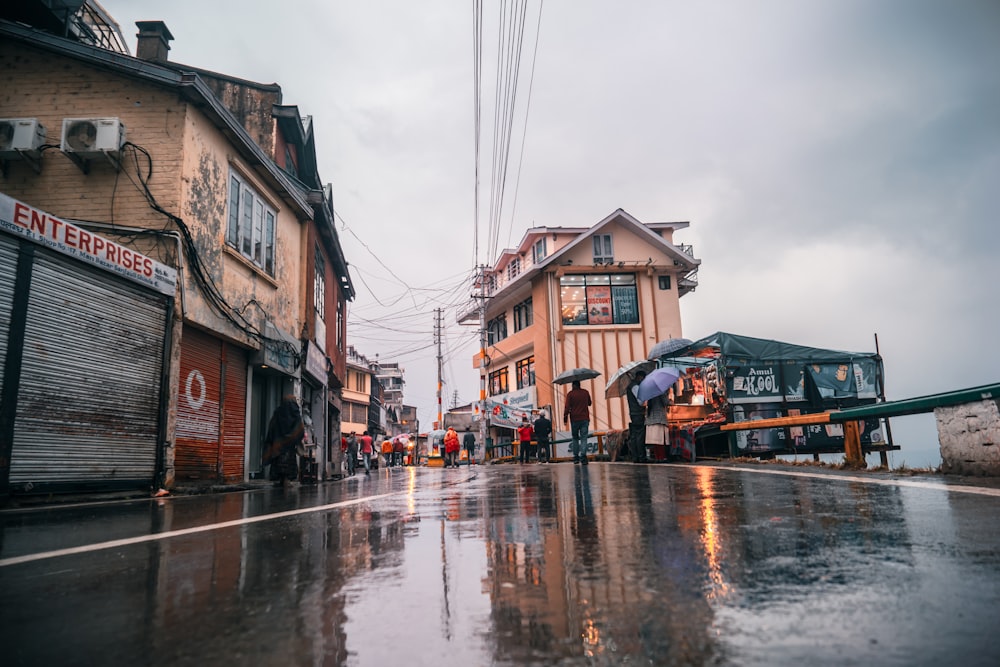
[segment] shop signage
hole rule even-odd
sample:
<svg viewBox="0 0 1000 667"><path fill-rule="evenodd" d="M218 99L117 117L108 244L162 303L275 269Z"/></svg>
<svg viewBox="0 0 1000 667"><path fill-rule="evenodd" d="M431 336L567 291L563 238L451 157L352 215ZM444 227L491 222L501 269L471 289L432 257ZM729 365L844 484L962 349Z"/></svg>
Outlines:
<svg viewBox="0 0 1000 667"><path fill-rule="evenodd" d="M745 366L728 367L728 373L731 377L727 389L728 398L731 403L799 401L806 400L802 378L802 367L786 365L783 370L780 363L764 363Z"/></svg>
<svg viewBox="0 0 1000 667"><path fill-rule="evenodd" d="M486 412L492 426L514 429L521 425L522 417L526 416L533 422L532 412L536 405L536 388L532 386L509 393L492 396L486 400Z"/></svg>
<svg viewBox="0 0 1000 667"><path fill-rule="evenodd" d="M0 193L0 228L61 253L81 260L170 296L176 293L176 273L175 269L124 246Z"/></svg>
<svg viewBox="0 0 1000 667"><path fill-rule="evenodd" d="M312 341L307 341L305 370L315 379L322 384L325 384L327 377L326 369L327 365L326 357L322 350Z"/></svg>

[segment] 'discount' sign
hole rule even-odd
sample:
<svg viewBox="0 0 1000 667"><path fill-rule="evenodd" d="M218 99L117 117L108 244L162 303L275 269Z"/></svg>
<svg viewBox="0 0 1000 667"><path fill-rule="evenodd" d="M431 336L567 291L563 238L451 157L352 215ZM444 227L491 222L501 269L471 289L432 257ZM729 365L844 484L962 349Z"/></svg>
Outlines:
<svg viewBox="0 0 1000 667"><path fill-rule="evenodd" d="M175 269L124 246L39 210L0 192L0 229L21 236L66 255L79 259L144 285L166 295L175 295L177 275Z"/></svg>

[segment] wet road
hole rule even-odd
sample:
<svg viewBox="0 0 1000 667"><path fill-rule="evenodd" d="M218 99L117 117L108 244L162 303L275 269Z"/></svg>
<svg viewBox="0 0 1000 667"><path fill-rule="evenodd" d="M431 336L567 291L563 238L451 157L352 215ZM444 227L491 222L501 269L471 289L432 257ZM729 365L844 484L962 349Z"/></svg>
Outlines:
<svg viewBox="0 0 1000 667"><path fill-rule="evenodd" d="M937 480L903 479L755 466L561 465L498 465L456 470L406 468L309 487L0 512L0 639L3 665L559 665L1000 665L1000 491L994 488L951 488Z"/></svg>

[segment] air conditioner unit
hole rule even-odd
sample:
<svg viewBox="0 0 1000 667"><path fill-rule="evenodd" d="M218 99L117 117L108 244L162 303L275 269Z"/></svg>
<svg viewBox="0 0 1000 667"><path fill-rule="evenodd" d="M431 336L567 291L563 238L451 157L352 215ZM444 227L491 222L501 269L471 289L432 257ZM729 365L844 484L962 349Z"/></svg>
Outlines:
<svg viewBox="0 0 1000 667"><path fill-rule="evenodd" d="M61 146L63 152L81 158L94 158L106 155L117 156L125 140L125 125L117 118L67 118L63 120Z"/></svg>
<svg viewBox="0 0 1000 667"><path fill-rule="evenodd" d="M0 159L18 159L26 153L31 157L38 157L40 153L40 148L44 143L46 136L46 131L36 118L10 118L8 119L0 119Z"/></svg>

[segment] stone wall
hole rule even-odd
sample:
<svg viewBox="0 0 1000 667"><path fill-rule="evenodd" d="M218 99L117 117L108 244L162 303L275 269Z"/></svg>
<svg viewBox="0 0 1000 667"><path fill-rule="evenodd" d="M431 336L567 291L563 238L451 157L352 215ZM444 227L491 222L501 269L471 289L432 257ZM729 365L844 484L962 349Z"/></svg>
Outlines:
<svg viewBox="0 0 1000 667"><path fill-rule="evenodd" d="M936 416L943 472L951 474L987 476L1000 476L1000 404L993 399L956 406L936 408L934 412Z"/></svg>

